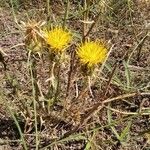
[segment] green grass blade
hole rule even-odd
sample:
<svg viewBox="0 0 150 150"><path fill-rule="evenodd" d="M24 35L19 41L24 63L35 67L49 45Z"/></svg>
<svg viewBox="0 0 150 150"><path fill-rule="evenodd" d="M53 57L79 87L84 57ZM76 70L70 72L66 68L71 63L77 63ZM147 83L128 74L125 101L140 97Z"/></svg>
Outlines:
<svg viewBox="0 0 150 150"><path fill-rule="evenodd" d="M14 114L10 108L8 104L6 104L9 111L13 119L14 120L20 135L24 149L24 150L28 150L27 147L24 137L19 124L17 119Z"/></svg>
<svg viewBox="0 0 150 150"><path fill-rule="evenodd" d="M124 60L123 63L123 64L125 68L125 72L126 80L127 85L126 83L126 89L127 87L128 91L131 86L131 76L130 71L128 66L128 62L127 64Z"/></svg>
<svg viewBox="0 0 150 150"><path fill-rule="evenodd" d="M127 141L130 130L130 129L132 122L130 120L127 125L123 130L120 136L121 143L122 142L126 142Z"/></svg>
<svg viewBox="0 0 150 150"><path fill-rule="evenodd" d="M50 147L56 144L62 143L74 140L78 141L79 140L84 140L88 139L84 136L79 134L74 134L76 135L72 135L63 139L59 140L57 140L46 146L42 148L41 149L41 150L45 150L45 149Z"/></svg>
<svg viewBox="0 0 150 150"><path fill-rule="evenodd" d="M111 124L112 120L112 114L110 109L107 109L108 123ZM118 133L117 132L117 131L114 126L110 126L111 129L114 134L119 141L120 141L120 137ZM107 106L110 107L110 104Z"/></svg>

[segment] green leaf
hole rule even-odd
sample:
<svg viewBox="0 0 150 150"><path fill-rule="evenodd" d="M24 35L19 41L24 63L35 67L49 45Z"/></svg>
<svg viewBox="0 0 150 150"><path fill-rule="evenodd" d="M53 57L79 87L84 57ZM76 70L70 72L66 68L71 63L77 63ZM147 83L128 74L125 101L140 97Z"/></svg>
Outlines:
<svg viewBox="0 0 150 150"><path fill-rule="evenodd" d="M126 80L126 86L128 90L129 90L129 89L131 86L131 76L130 71L128 66L128 62L127 64L124 60L123 63L123 64L125 68L125 72Z"/></svg>
<svg viewBox="0 0 150 150"><path fill-rule="evenodd" d="M108 123L111 124L112 120L112 114L110 109L107 109ZM118 133L117 132L117 131L114 126L110 126L110 127L112 131L115 135L118 140L120 141L120 137ZM108 108L110 108L110 104L109 103Z"/></svg>
<svg viewBox="0 0 150 150"><path fill-rule="evenodd" d="M91 141L87 141L89 142L86 144L85 150L90 150L91 148Z"/></svg>
<svg viewBox="0 0 150 150"><path fill-rule="evenodd" d="M127 125L123 130L120 136L120 142L125 142L129 139L128 138L130 132L130 128L132 123L132 121L129 121Z"/></svg>

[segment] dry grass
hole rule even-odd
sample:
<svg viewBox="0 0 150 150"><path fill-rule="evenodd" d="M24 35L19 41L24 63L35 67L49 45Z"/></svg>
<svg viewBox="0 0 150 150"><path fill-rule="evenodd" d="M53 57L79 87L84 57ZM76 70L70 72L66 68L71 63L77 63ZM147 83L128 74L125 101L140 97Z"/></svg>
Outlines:
<svg viewBox="0 0 150 150"><path fill-rule="evenodd" d="M89 0L81 2L73 0L41 1L29 1L10 0L2 2L0 10L0 102L0 149L19 149L29 149L44 150L48 149L83 150L111 149L130 150L145 150L150 148L150 80L150 60L149 13L150 3L145 0L121 0L117 2L114 0ZM98 39L104 42L108 50L108 53L105 61L90 69L82 65L76 53L77 46L89 39L94 41ZM44 28L50 29L56 26L61 26L65 29L69 29L73 36L72 41L63 54L53 53L49 53L49 47L45 45L41 30ZM39 24L32 24L32 28L42 45L38 46L32 40L31 24L34 21ZM38 48L42 51L38 53L34 53Z"/></svg>

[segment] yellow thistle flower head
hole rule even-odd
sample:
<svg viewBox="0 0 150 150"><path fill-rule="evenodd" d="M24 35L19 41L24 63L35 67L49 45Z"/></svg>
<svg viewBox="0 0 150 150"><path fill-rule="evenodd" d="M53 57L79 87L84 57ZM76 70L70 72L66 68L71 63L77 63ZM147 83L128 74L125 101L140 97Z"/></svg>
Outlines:
<svg viewBox="0 0 150 150"><path fill-rule="evenodd" d="M57 27L55 28L50 31L46 31L45 34L45 39L48 45L52 46L50 47L57 51L63 51L68 45L71 40L72 37L71 36L70 32L68 32L64 30L60 27Z"/></svg>
<svg viewBox="0 0 150 150"><path fill-rule="evenodd" d="M81 63L85 65L87 64L89 68L90 67L91 67L99 63L103 63L103 62L105 59L107 54L107 50L105 46L103 46L105 45L97 41L96 42L92 41L87 41L84 43L79 47L78 46L77 53L77 54L80 59Z"/></svg>

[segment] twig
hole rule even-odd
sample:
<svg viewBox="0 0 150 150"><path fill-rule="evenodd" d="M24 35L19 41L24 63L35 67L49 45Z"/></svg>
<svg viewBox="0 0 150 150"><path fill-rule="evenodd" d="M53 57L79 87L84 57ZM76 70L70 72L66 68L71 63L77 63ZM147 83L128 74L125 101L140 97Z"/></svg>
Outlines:
<svg viewBox="0 0 150 150"><path fill-rule="evenodd" d="M83 0L83 10L84 8L83 17L83 31L82 35L83 33L82 38L82 42L85 42L86 39L85 38L87 28L87 24L85 23L88 19L87 5L87 0Z"/></svg>
<svg viewBox="0 0 150 150"><path fill-rule="evenodd" d="M110 84L116 69L118 66L119 62L117 60L114 65L114 67L111 74L107 83L105 92L104 97L106 97Z"/></svg>
<svg viewBox="0 0 150 150"><path fill-rule="evenodd" d="M65 138L69 136L75 132L84 124L90 119L93 114L99 111L105 107L105 103L106 104L113 101L120 100L121 98L121 100L125 98L128 98L136 96L143 96L147 95L150 96L150 93L146 93L142 92L144 93L136 93L126 94L112 98L104 100L105 101L101 101L94 105L88 112L84 118L81 122L79 126L78 124L75 128L74 126L74 129L66 133L61 139Z"/></svg>
<svg viewBox="0 0 150 150"><path fill-rule="evenodd" d="M125 94L112 98L107 99L103 101L104 104L114 101L118 100L132 97L137 96L150 96L150 93L145 92L141 93L138 93L134 92L136 93Z"/></svg>
<svg viewBox="0 0 150 150"><path fill-rule="evenodd" d="M71 82L73 70L74 68L75 55L75 51L72 51L71 55L70 64L70 68L68 74L68 80L67 85L66 96L66 100L69 94Z"/></svg>
<svg viewBox="0 0 150 150"><path fill-rule="evenodd" d="M117 113L118 113L126 115L139 115L137 114L144 115L150 115L150 113L146 112L148 113L144 112L130 112L122 111L112 108L108 108L106 105L105 108L106 108Z"/></svg>

